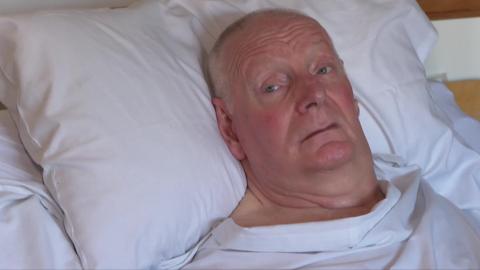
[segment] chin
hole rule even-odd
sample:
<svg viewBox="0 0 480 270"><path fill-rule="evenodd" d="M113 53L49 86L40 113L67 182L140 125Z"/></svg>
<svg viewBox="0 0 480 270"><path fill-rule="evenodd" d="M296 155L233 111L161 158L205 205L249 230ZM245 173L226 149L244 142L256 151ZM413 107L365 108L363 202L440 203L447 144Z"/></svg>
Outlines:
<svg viewBox="0 0 480 270"><path fill-rule="evenodd" d="M346 164L352 160L353 154L353 145L349 142L342 141L340 142L331 142L324 145L317 149L314 153L314 166L318 171L318 169L327 170L333 170Z"/></svg>

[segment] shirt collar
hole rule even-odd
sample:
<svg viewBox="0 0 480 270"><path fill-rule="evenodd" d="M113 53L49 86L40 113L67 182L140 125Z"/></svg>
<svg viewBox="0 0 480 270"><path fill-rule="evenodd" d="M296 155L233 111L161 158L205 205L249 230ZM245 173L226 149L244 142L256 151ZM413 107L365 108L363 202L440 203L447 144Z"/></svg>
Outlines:
<svg viewBox="0 0 480 270"><path fill-rule="evenodd" d="M413 230L412 222L414 221L411 217L415 209L419 184L420 174L418 169L414 168L410 170L399 170L400 174L390 181L380 180L380 186L387 197L375 205L370 213L360 216L335 220L303 223L245 228L238 225L230 218L226 219L216 228L212 232L211 236L217 248L242 251L265 252L311 252L336 251L362 247L384 245L401 241L409 237ZM391 168L397 170L399 168Z"/></svg>

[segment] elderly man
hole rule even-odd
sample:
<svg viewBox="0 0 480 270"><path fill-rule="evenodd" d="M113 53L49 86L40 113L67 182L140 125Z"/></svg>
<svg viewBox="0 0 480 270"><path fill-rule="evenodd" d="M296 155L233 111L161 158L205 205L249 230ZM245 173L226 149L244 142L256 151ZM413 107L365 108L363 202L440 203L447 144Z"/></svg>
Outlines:
<svg viewBox="0 0 480 270"><path fill-rule="evenodd" d="M371 152L358 119L359 110L342 63L326 31L314 19L295 12L283 10L264 10L247 15L226 29L217 42L209 58L209 70L215 96L213 100L220 132L231 153L241 162L247 177L247 192L231 216L214 229L203 242L189 269L233 268L238 269L321 268L480 268L480 238L456 208L421 182L418 168L402 167L401 161L386 156L376 175ZM380 174L390 181L378 180Z"/></svg>

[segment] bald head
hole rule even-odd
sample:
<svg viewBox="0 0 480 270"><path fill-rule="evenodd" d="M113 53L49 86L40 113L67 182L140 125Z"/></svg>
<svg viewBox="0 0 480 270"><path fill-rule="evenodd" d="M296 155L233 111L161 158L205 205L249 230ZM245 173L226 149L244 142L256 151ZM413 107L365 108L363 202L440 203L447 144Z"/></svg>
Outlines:
<svg viewBox="0 0 480 270"><path fill-rule="evenodd" d="M294 10L282 9L265 9L250 13L240 18L225 29L218 38L208 57L208 74L214 97L221 98L227 101L229 100L229 94L231 75L227 67L227 63L226 48L233 37L241 34L250 32L251 27L263 26L273 19L287 19L309 20L319 25L314 19Z"/></svg>

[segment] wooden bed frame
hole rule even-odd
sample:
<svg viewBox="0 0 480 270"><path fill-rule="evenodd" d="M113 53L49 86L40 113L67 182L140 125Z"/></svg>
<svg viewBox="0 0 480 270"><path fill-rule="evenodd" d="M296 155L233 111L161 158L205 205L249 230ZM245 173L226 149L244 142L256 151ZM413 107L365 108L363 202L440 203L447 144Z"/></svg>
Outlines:
<svg viewBox="0 0 480 270"><path fill-rule="evenodd" d="M419 5L421 6L430 19L434 20L443 19L465 18L470 17L480 17L480 0L418 0Z"/></svg>

